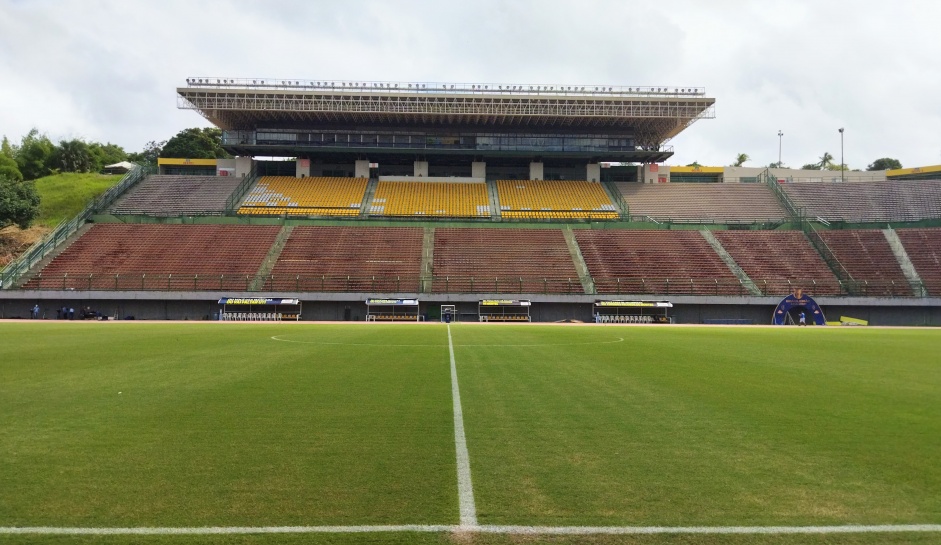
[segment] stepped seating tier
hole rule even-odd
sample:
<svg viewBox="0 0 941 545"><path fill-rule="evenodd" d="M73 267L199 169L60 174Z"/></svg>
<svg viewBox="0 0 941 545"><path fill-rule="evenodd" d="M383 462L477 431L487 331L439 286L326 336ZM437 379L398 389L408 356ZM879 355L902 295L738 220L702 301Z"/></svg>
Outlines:
<svg viewBox="0 0 941 545"><path fill-rule="evenodd" d="M225 211L226 200L238 186L241 180L231 176L190 176L150 175L114 204L109 211L114 214L139 214L163 216L174 215L195 215L209 213L221 213Z"/></svg>
<svg viewBox="0 0 941 545"><path fill-rule="evenodd" d="M331 216L359 216L368 181L363 178L311 177L300 178L285 176L266 176L260 178L254 187L247 193L237 213L244 215Z"/></svg>
<svg viewBox="0 0 941 545"><path fill-rule="evenodd" d="M843 266L858 284L857 290L861 295L878 296L912 296L912 290L882 230L872 230L835 230L819 231L820 236Z"/></svg>
<svg viewBox="0 0 941 545"><path fill-rule="evenodd" d="M840 295L841 289L839 281L802 231L716 231L715 236L736 262L765 295L786 295L799 288L809 295Z"/></svg>
<svg viewBox="0 0 941 545"><path fill-rule="evenodd" d="M562 231L558 229L529 229L439 228L435 230L433 291L440 293L584 293L580 280Z"/></svg>
<svg viewBox="0 0 941 545"><path fill-rule="evenodd" d="M721 183L711 184L687 183L650 184L618 182L616 186L628 204L630 215L648 217L660 221L715 223L736 223L781 222L787 218L787 212L766 184Z"/></svg>
<svg viewBox="0 0 941 545"><path fill-rule="evenodd" d="M911 262L921 279L929 295L937 297L941 296L941 229L917 228L919 229L897 229L896 233L903 244Z"/></svg>
<svg viewBox="0 0 941 545"><path fill-rule="evenodd" d="M486 183L379 181L369 209L370 215L389 216L463 217L490 217L491 213Z"/></svg>
<svg viewBox="0 0 941 545"><path fill-rule="evenodd" d="M126 224L96 224L23 286L28 289L123 290L247 290L251 276L255 275L281 228L274 226Z"/></svg>
<svg viewBox="0 0 941 545"><path fill-rule="evenodd" d="M698 231L640 230L603 230L579 229L574 231L583 257L599 294L638 294L743 295L747 293L738 279Z"/></svg>
<svg viewBox="0 0 941 545"><path fill-rule="evenodd" d="M781 187L797 206L803 208L807 217L819 217L829 221L868 222L899 222L941 217L941 180L912 180L904 181L826 183L804 182L780 183Z"/></svg>
<svg viewBox="0 0 941 545"><path fill-rule="evenodd" d="M525 180L498 180L496 183L502 217L521 219L587 219L612 220L620 218L617 209L600 183L587 181Z"/></svg>
<svg viewBox="0 0 941 545"><path fill-rule="evenodd" d="M424 231L420 228L402 227L295 227L271 273L272 279L266 284L265 289L292 291L327 291L380 293L387 292L418 292Z"/></svg>

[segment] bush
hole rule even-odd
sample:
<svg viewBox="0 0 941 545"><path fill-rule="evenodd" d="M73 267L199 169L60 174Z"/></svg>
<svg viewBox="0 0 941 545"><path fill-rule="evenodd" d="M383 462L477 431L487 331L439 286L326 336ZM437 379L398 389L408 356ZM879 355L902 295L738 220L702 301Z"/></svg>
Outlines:
<svg viewBox="0 0 941 545"><path fill-rule="evenodd" d="M33 220L39 213L40 197L33 183L16 180L8 176L0 176L0 227L5 227L14 223L23 229L28 228Z"/></svg>

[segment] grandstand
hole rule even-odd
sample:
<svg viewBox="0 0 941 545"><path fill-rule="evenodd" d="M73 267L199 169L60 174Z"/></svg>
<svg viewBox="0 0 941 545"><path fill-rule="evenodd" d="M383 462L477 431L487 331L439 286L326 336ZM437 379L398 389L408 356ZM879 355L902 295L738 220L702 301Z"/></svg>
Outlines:
<svg viewBox="0 0 941 545"><path fill-rule="evenodd" d="M377 216L413 216L470 218L491 217L491 209L486 184L482 183L384 181L380 180L369 208L369 214Z"/></svg>
<svg viewBox="0 0 941 545"><path fill-rule="evenodd" d="M883 296L912 296L912 290L882 230L864 229L857 230L833 230L820 232L821 237L853 279L859 286L860 291L868 295Z"/></svg>
<svg viewBox="0 0 941 545"><path fill-rule="evenodd" d="M856 223L877 222L909 222L941 217L941 180L908 180L902 181L867 182L848 182L844 184L801 182L780 184L785 192L797 206L803 209L806 216L823 219L830 222L839 221Z"/></svg>
<svg viewBox="0 0 941 545"><path fill-rule="evenodd" d="M436 228L434 234L433 291L440 293L543 293L585 293L580 277L561 229Z"/></svg>
<svg viewBox="0 0 941 545"><path fill-rule="evenodd" d="M169 215L181 216L190 215L218 214L224 212L226 200L235 190L240 181L233 177L203 176L153 175L144 180L115 203L110 210L115 214L137 214L158 216Z"/></svg>
<svg viewBox="0 0 941 545"><path fill-rule="evenodd" d="M800 231L718 231L715 236L735 261L764 294L788 294L800 289L811 295L839 295L843 290L834 273L813 246L805 234Z"/></svg>
<svg viewBox="0 0 941 545"><path fill-rule="evenodd" d="M575 235L589 272L594 280L594 286L599 294L668 294L699 295L743 295L747 293L742 284L698 231L628 231L576 230Z"/></svg>
<svg viewBox="0 0 941 545"><path fill-rule="evenodd" d="M359 216L367 183L366 178L339 178L327 177L299 178L284 176L266 176L259 179L257 183L246 196L238 210L238 214L251 215L326 216Z"/></svg>
<svg viewBox="0 0 941 545"><path fill-rule="evenodd" d="M897 230L898 237L902 242L908 255L928 293L933 296L941 296L941 229L916 229L901 229Z"/></svg>
<svg viewBox="0 0 941 545"><path fill-rule="evenodd" d="M351 227L295 227L291 233L275 264L265 288L279 291L356 292L376 293L395 292L418 292L422 250L423 232L419 228Z"/></svg>
<svg viewBox="0 0 941 545"><path fill-rule="evenodd" d="M96 306L129 309L141 317L194 318L212 316L212 302L231 297L303 299L304 320L366 316L365 299L411 301L409 318L434 317L443 304L454 305L455 317L481 313L481 301L527 301L526 320L590 320L596 300L665 300L677 321L700 322L708 316L764 323L783 296L800 292L874 323L941 323L941 260L941 181L889 179L883 173L841 184L818 176L816 182L780 169L749 169L661 166L673 153L668 141L695 121L712 116L713 100L700 88L447 84L254 81L195 78L178 91L180 107L195 110L223 129L223 146L236 158L211 160L163 159L161 176L138 169L0 273L0 314L29 300L60 302L81 300Z"/></svg>
<svg viewBox="0 0 941 545"><path fill-rule="evenodd" d="M545 180L500 180L496 182L499 198L501 215L508 218L527 219L580 219L611 220L619 218L616 208L600 183L595 182L567 180L563 181Z"/></svg>
<svg viewBox="0 0 941 545"><path fill-rule="evenodd" d="M785 208L766 184L721 183L707 184L678 183L662 184L622 183L615 184L629 207L631 216L662 221L670 221L696 223L719 223L730 224L763 222L778 223L785 221L788 215Z"/></svg>
<svg viewBox="0 0 941 545"><path fill-rule="evenodd" d="M24 284L25 289L78 290L164 290L170 291L223 290L247 291L263 260L281 228L272 226L209 225L132 225L113 223L94 225Z"/></svg>

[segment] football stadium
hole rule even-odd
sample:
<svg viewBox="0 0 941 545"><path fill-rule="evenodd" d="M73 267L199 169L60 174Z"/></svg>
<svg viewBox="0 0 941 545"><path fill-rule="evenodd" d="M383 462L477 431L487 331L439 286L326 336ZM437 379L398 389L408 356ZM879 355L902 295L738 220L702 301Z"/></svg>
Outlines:
<svg viewBox="0 0 941 545"><path fill-rule="evenodd" d="M0 543L531 543L819 544L937 543L941 536L941 369L938 357L941 326L941 166L870 172L805 171L779 168L669 166L671 138L714 116L715 100L701 87L282 80L193 77L176 90L178 105L222 129L222 145L234 159L161 158L155 168L139 167L0 271L0 318L39 318L2 324L0 392Z"/></svg>

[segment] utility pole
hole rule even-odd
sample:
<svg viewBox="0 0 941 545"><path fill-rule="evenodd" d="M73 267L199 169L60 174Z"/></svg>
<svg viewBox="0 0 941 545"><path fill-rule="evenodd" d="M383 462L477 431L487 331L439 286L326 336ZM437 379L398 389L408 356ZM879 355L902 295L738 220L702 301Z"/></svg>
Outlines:
<svg viewBox="0 0 941 545"><path fill-rule="evenodd" d="M845 165L844 160L844 128L840 127L839 130L841 142L841 166L840 164L841 172L841 182L844 182Z"/></svg>
<svg viewBox="0 0 941 545"><path fill-rule="evenodd" d="M782 167L782 156L781 152L782 148L782 138L784 133L780 130L779 130L777 134L779 137L779 160L777 165L779 169L780 168Z"/></svg>

